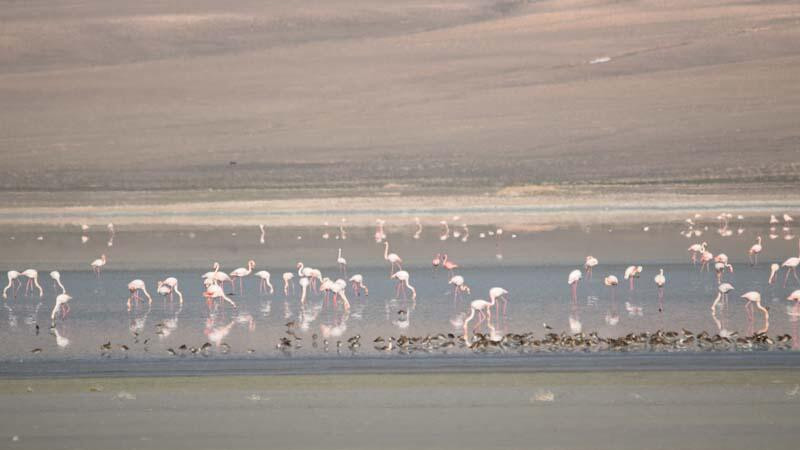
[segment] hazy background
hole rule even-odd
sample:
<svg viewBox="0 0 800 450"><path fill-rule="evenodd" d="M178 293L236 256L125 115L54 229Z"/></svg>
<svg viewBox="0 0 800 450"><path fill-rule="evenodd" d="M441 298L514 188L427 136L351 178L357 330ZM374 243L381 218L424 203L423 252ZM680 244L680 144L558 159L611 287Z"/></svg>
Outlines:
<svg viewBox="0 0 800 450"><path fill-rule="evenodd" d="M800 7L796 1L483 1L368 1L364 0L290 1L85 1L3 1L0 10L0 188L6 192L35 190L266 189L318 186L344 189L419 184L437 189L483 189L518 184L554 183L793 182L800 178Z"/></svg>

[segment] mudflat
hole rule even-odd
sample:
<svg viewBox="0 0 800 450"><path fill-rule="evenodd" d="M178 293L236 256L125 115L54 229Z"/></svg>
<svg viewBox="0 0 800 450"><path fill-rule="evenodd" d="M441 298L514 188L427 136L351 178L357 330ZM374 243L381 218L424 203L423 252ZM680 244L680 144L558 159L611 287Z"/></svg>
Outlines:
<svg viewBox="0 0 800 450"><path fill-rule="evenodd" d="M727 371L633 371L538 373L475 373L186 377L76 378L4 380L0 388L0 435L4 448L335 448L381 448L398 449L425 448L674 448L796 448L796 415L800 403L800 374L793 370L731 370Z"/></svg>

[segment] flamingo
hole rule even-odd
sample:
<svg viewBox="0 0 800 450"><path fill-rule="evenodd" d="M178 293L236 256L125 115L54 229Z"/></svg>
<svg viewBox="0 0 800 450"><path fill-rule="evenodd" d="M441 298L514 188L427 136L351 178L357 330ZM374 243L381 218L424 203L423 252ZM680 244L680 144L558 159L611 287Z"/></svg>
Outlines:
<svg viewBox="0 0 800 450"><path fill-rule="evenodd" d="M455 303L459 292L465 292L468 294L470 293L470 289L468 285L466 285L463 277L459 275L453 277L449 280L448 284L453 285L453 298Z"/></svg>
<svg viewBox="0 0 800 450"><path fill-rule="evenodd" d="M384 259L391 263L390 272L390 279L394 273L395 265L399 271L403 268L401 266L402 260L397 254L393 253L389 253L389 244L387 240L385 243Z"/></svg>
<svg viewBox="0 0 800 450"><path fill-rule="evenodd" d="M301 288L301 292L300 303L304 305L307 295L307 290L310 283L310 281L308 277L303 276L299 278L298 283Z"/></svg>
<svg viewBox="0 0 800 450"><path fill-rule="evenodd" d="M712 253L705 249L704 249L700 257L701 264L700 271L704 269L709 270L709 265L710 263L714 258Z"/></svg>
<svg viewBox="0 0 800 450"><path fill-rule="evenodd" d="M66 317L70 309L68 303L72 298L71 296L65 293L61 293L56 298L56 302L51 314L51 329L55 326L56 315L60 309L62 312L62 319Z"/></svg>
<svg viewBox="0 0 800 450"><path fill-rule="evenodd" d="M604 278L604 285L612 289L611 291L612 295L611 309L607 313L605 319L607 324L614 326L618 324L619 318L618 314L616 311L616 292L619 281L617 277L613 275L609 275Z"/></svg>
<svg viewBox="0 0 800 450"><path fill-rule="evenodd" d="M18 277L21 276L19 272L15 270L11 270L7 272L8 281L8 285L4 288L3 293L3 298L7 298L7 290L11 288L15 283L19 283ZM12 290L14 297L16 297L17 288Z"/></svg>
<svg viewBox="0 0 800 450"><path fill-rule="evenodd" d="M718 295L713 303L711 307L712 312L714 312L717 305L722 301L724 307L727 303L728 297L728 293L734 290L734 287L729 283L723 283L718 286Z"/></svg>
<svg viewBox="0 0 800 450"><path fill-rule="evenodd" d="M237 307L236 303L226 296L223 289L219 285L211 283L207 288L203 295L207 298L209 302L215 299L220 298L226 301L231 304L234 308L238 308Z"/></svg>
<svg viewBox="0 0 800 450"><path fill-rule="evenodd" d="M240 295L243 295L243 278L251 274L255 265L255 261L251 259L247 264L247 268L238 268L230 273L231 280L238 279L240 287ZM235 283L231 282L235 287Z"/></svg>
<svg viewBox="0 0 800 450"><path fill-rule="evenodd" d="M585 264L586 275L589 280L593 279L592 278L592 269L596 266L598 265L599 261L594 257L590 255L586 257Z"/></svg>
<svg viewBox="0 0 800 450"><path fill-rule="evenodd" d="M19 274L28 278L26 285L26 295L32 293L34 285L38 289L39 293L39 297L43 297L43 290L38 282L38 271L34 269L27 269Z"/></svg>
<svg viewBox="0 0 800 450"><path fill-rule="evenodd" d="M766 333L769 327L769 313L767 309L761 305L761 296L759 292L754 291L750 291L742 295L741 297L747 300L745 307L749 320L753 321L754 317L753 304L756 304L754 306L763 312L765 321L765 325L763 329L759 330L759 334L762 333Z"/></svg>
<svg viewBox="0 0 800 450"><path fill-rule="evenodd" d="M776 276L781 266L774 262L771 266L771 271L770 275L768 279L768 284L773 284L776 278Z"/></svg>
<svg viewBox="0 0 800 450"><path fill-rule="evenodd" d="M339 264L340 272L347 276L347 270L346 268L347 264L346 259L342 257L342 249L340 248L339 247L338 252L337 263Z"/></svg>
<svg viewBox="0 0 800 450"><path fill-rule="evenodd" d="M757 264L758 255L762 250L762 238L759 234L757 237L757 242L749 249L748 254L750 261L752 267Z"/></svg>
<svg viewBox="0 0 800 450"><path fill-rule="evenodd" d="M112 247L113 245L114 238L115 232L114 224L112 223L108 223L107 225L107 229L109 233L109 237L107 243L107 247Z"/></svg>
<svg viewBox="0 0 800 450"><path fill-rule="evenodd" d="M349 278L349 280L356 296L360 296L360 290L363 290L366 296L368 296L369 292L367 287L364 283L363 276L360 274L355 274Z"/></svg>
<svg viewBox="0 0 800 450"><path fill-rule="evenodd" d="M284 283L284 295L288 297L288 293L289 287L291 284L292 292L294 292L294 281L293 283L294 274L291 272L285 272L282 276Z"/></svg>
<svg viewBox="0 0 800 450"><path fill-rule="evenodd" d="M664 270L665 269L661 268L659 273L654 277L654 281L658 288L659 312L663 312L663 305L664 287L666 282L666 278L664 274Z"/></svg>
<svg viewBox="0 0 800 450"><path fill-rule="evenodd" d="M449 271L451 278L453 275L454 270L460 267L459 265L451 260L448 259L448 255L446 253L443 255L442 266L443 268Z"/></svg>
<svg viewBox="0 0 800 450"><path fill-rule="evenodd" d="M503 301L503 314L505 317L508 300L506 296L508 295L508 291L501 287L494 287L489 290L489 294L490 298L495 298L499 299ZM497 303L498 314L499 312L499 303Z"/></svg>
<svg viewBox="0 0 800 450"><path fill-rule="evenodd" d="M234 289L233 280L225 273L220 271L221 267L218 262L214 262L212 266L213 270L214 271L205 273L202 277L204 279L211 279L215 283L220 284L224 286L224 282L228 282L231 283L231 288Z"/></svg>
<svg viewBox="0 0 800 450"><path fill-rule="evenodd" d="M443 220L444 221L440 221L441 229L440 240L443 241L447 240L450 232L449 227L447 222Z"/></svg>
<svg viewBox="0 0 800 450"><path fill-rule="evenodd" d="M399 270L393 274L390 278L398 280L396 292L396 295L399 296L401 288L403 288L403 293L405 299L406 296L406 288L412 291L412 300L415 300L417 295L416 290L410 283L410 275L407 271L403 270Z"/></svg>
<svg viewBox="0 0 800 450"><path fill-rule="evenodd" d="M800 257L792 257L787 259L787 260L783 262L782 266L787 268L786 276L785 277L783 286L785 289L789 274L791 272L798 283L800 283L800 278L799 280L796 272L796 268L800 265ZM800 247L800 238L798 241Z"/></svg>
<svg viewBox="0 0 800 450"><path fill-rule="evenodd" d="M421 239L420 238L423 228L420 220L419 217L415 217L414 219L417 228L413 236L415 240Z"/></svg>
<svg viewBox="0 0 800 450"><path fill-rule="evenodd" d="M696 265L698 256L706 251L707 242L703 242L700 244L695 243L688 248L690 255L691 261L693 265Z"/></svg>
<svg viewBox="0 0 800 450"><path fill-rule="evenodd" d="M478 323L476 327L480 325L484 319L484 312L489 323L491 320L491 308L495 305L498 296L492 294L497 294L502 291L496 290L494 292L490 291L490 300L488 303L486 300L480 299L473 300L470 304L470 313L464 321L464 335L465 341L469 342L468 333L468 324L475 317L476 311L480 315ZM508 291L502 290L506 293ZM504 295L502 292L500 295Z"/></svg>
<svg viewBox="0 0 800 450"><path fill-rule="evenodd" d="M100 276L101 268L106 265L107 261L106 255L105 254L101 254L100 258L95 260L90 263L92 270L98 277Z"/></svg>
<svg viewBox="0 0 800 450"><path fill-rule="evenodd" d="M582 272L577 269L570 272L568 276L568 283L571 287L572 297L572 301L573 305L577 304L577 288L578 284L582 277Z"/></svg>
<svg viewBox="0 0 800 450"><path fill-rule="evenodd" d="M61 277L59 272L57 271L51 271L49 275L54 281L54 288L57 286L61 288L62 294L65 294L66 292L65 288L61 282L60 277Z"/></svg>
<svg viewBox="0 0 800 450"><path fill-rule="evenodd" d="M432 260L432 270L435 272L439 267L441 263L441 254L437 253Z"/></svg>
<svg viewBox="0 0 800 450"><path fill-rule="evenodd" d="M177 294L179 299L179 304L182 305L183 303L183 297L181 292L178 287L178 280L174 277L169 277L162 281L159 281L157 290L159 294L164 295L170 295L170 302L173 298L173 293Z"/></svg>
<svg viewBox="0 0 800 450"><path fill-rule="evenodd" d="M732 265L726 263L718 262L716 263L715 264L715 270L718 284L722 282L722 276L724 272L727 268L731 273L734 271Z"/></svg>
<svg viewBox="0 0 800 450"><path fill-rule="evenodd" d="M334 305L336 305L337 298L341 298L343 300L344 308L346 311L350 309L350 304L348 299L346 293L347 282L342 279L337 279L333 284L332 282L331 290L334 294Z"/></svg>
<svg viewBox="0 0 800 450"><path fill-rule="evenodd" d="M265 227L263 224L259 224L260 233L260 241L259 239L260 244L265 244Z"/></svg>
<svg viewBox="0 0 800 450"><path fill-rule="evenodd" d="M374 236L376 244L377 243L379 243L386 239L386 235L384 231L384 227L385 221L381 219L377 219L376 222L376 230Z"/></svg>
<svg viewBox="0 0 800 450"><path fill-rule="evenodd" d="M269 289L269 293L272 294L274 293L274 289L270 281L271 274L266 270L262 270L255 273L254 275L260 279L259 288L259 292L266 293L268 287Z"/></svg>
<svg viewBox="0 0 800 450"><path fill-rule="evenodd" d="M131 294L128 299L127 305L129 312L131 309L131 300L135 298L138 301L140 298L138 292L140 289L148 299L148 304L152 304L152 299L148 292L147 292L145 283L140 279L134 279L127 285L128 289Z"/></svg>
<svg viewBox="0 0 800 450"><path fill-rule="evenodd" d="M643 269L642 266L630 266L626 268L624 275L624 279L629 280L629 289L632 290L634 289L634 279L639 277Z"/></svg>

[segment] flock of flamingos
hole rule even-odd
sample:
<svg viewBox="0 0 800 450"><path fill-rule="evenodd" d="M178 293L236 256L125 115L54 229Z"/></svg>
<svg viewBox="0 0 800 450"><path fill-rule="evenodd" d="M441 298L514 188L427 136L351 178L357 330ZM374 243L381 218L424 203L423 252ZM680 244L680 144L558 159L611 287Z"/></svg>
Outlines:
<svg viewBox="0 0 800 450"><path fill-rule="evenodd" d="M302 306L310 295L324 295L324 303L332 302L334 308L350 309L348 290L357 295L369 293L364 277L360 273L347 277L347 262L340 247L336 260L340 273L333 277L324 276L321 271L298 262L295 269L281 274L283 296L295 295L295 283L300 288L299 301ZM244 279L252 276L258 279L259 291L264 294L274 294L270 271L255 271L256 263L250 259L245 266L227 273L222 271L219 263L214 263L211 270L201 276L204 288L203 294L209 309L215 309L226 303L237 309L237 303L229 297L230 293L244 293ZM720 329L720 335L725 337L726 332L717 317L718 309L726 307L734 286L724 280L724 273L734 271L726 253L713 254L706 242L697 242L688 248L690 264L697 266L699 271L716 271L717 294L710 306L712 317ZM396 253L391 252L384 229L384 221L378 219L375 234L375 241L383 245L383 258L389 266L388 278L396 282L396 296L416 301L417 292L411 281L411 274L403 268L403 259ZM507 306L509 291L499 286L488 290L488 300L477 299L470 302L469 308L458 323L463 328L465 340L469 340L469 324L475 319L474 332L485 322L491 327L492 309ZM3 298L16 297L22 287L21 276L26 279L24 294L44 296L35 268L22 271L8 270L8 283L2 291ZM460 266L445 254L436 254L431 261L433 269L442 268L448 272L454 300L461 295L470 293L470 288L463 276L456 274ZM60 314L62 321L69 313L71 297L62 283L60 272L54 270L49 274L58 290L50 317L52 328ZM581 269L572 270L567 277L573 305L577 304L579 283L585 278L590 278L599 265L598 258L588 255ZM779 279L779 271L786 270L782 281L785 289L791 275L800 284L796 270L800 262L800 239L798 245L798 256L789 258L781 264L772 263L768 281L771 285ZM760 292L746 291L741 296L749 320L753 320L756 308L763 315L765 326L757 334L765 334L769 325L769 310L762 305ZM129 293L127 305L129 312L135 303L146 301L152 304L152 298L144 281L135 278L127 286ZM181 306L184 300L176 277L168 277L157 282L155 293L171 299L176 295ZM777 238L776 229L782 225L787 232L794 218L785 213L781 220L774 215L770 217L770 239ZM644 270L641 266L631 265L624 272L623 277L631 291ZM669 279L661 268L652 280L658 288L659 311L663 310L663 291ZM751 265L756 265L763 249L762 236L747 251ZM468 228L454 231L443 221L441 239L451 236L457 238L468 235ZM98 278L108 263L106 254L88 264ZM724 236L734 233L729 226L730 214L722 214L716 218L720 221L719 233ZM684 234L688 239L699 237L702 233L691 218L686 220L687 228ZM621 280L610 273L603 278L604 285L615 290ZM795 310L800 309L800 288L788 295L787 300L795 302ZM108 224L109 246L113 245L114 225ZM417 218L417 230L413 238L418 239L423 228ZM501 228L488 234L499 237L504 232ZM340 227L340 233L336 238L346 238L346 231ZM265 230L262 224L260 243L264 243ZM226 294L225 283L229 284L230 292ZM784 238L788 240L794 237L787 234ZM325 233L322 238L329 239L329 234Z"/></svg>

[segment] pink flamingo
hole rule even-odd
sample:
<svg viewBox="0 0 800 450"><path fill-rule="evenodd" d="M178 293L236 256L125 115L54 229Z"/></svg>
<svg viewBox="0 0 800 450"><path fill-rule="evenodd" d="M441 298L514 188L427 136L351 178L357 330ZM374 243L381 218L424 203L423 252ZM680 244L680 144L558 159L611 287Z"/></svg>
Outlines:
<svg viewBox="0 0 800 450"><path fill-rule="evenodd" d="M224 300L229 303L235 308L237 308L236 303L226 296L221 286L213 283L208 286L203 294L207 299L209 303L216 299L220 299Z"/></svg>
<svg viewBox="0 0 800 450"><path fill-rule="evenodd" d="M470 295L470 290L469 286L465 284L465 281L463 277L458 275L453 277L449 280L448 284L453 285L453 298L454 302L456 301L459 293L461 292L465 292Z"/></svg>
<svg viewBox="0 0 800 450"><path fill-rule="evenodd" d="M340 270L340 272L346 276L347 276L347 263L346 259L342 257L342 250L340 247L338 250L337 264L338 263Z"/></svg>
<svg viewBox="0 0 800 450"><path fill-rule="evenodd" d="M460 267L459 265L451 260L448 259L448 255L446 253L443 255L442 266L443 268L449 271L451 278L454 274L454 270Z"/></svg>
<svg viewBox="0 0 800 450"><path fill-rule="evenodd" d="M415 300L417 295L416 290L410 283L410 275L407 271L399 270L390 277L398 280L396 294L398 297L402 288L404 298L407 298L406 289L411 290L412 294L412 300Z"/></svg>
<svg viewBox="0 0 800 450"><path fill-rule="evenodd" d="M723 283L718 286L718 295L713 303L711 307L713 313L716 309L716 306L722 301L723 306L727 305L728 296L729 292L733 291L734 287L729 283Z"/></svg>
<svg viewBox="0 0 800 450"><path fill-rule="evenodd" d="M403 268L401 266L402 260L397 254L393 253L389 253L389 244L387 240L385 243L384 259L391 263L390 272L390 277L392 277L396 266L399 271Z"/></svg>
<svg viewBox="0 0 800 450"><path fill-rule="evenodd" d="M53 279L54 289L59 286L63 294L67 293L66 292L65 288L62 283L61 280L60 272L56 271L51 271L49 276Z"/></svg>
<svg viewBox="0 0 800 450"><path fill-rule="evenodd" d="M507 296L509 291L501 287L494 287L489 290L489 294L490 298L494 298L499 299L503 301L503 316L505 316L507 307L508 300ZM499 315L499 302L495 304Z"/></svg>
<svg viewBox="0 0 800 450"><path fill-rule="evenodd" d="M692 245L687 249L690 254L690 259L693 265L696 265L698 256L699 255L705 252L705 250L707 245L706 241L701 244L696 243Z"/></svg>
<svg viewBox="0 0 800 450"><path fill-rule="evenodd" d="M274 289L270 281L271 274L266 270L262 270L255 273L255 276L260 279L259 288L259 292L266 293L268 288L270 294L274 294Z"/></svg>
<svg viewBox="0 0 800 450"><path fill-rule="evenodd" d="M107 261L106 256L105 254L101 254L100 258L93 261L90 264L92 270L96 275L98 278L100 275L101 269L106 265Z"/></svg>
<svg viewBox="0 0 800 450"><path fill-rule="evenodd" d="M9 270L7 273L8 281L8 285L4 288L3 293L3 298L7 298L7 291L13 287L12 292L14 297L16 298L17 289L16 284L19 283L18 277L21 276L19 272L15 270Z"/></svg>
<svg viewBox="0 0 800 450"><path fill-rule="evenodd" d="M362 289L367 297L369 293L367 286L364 284L363 275L359 274L355 274L349 278L349 280L356 296L360 296L360 292Z"/></svg>
<svg viewBox="0 0 800 450"><path fill-rule="evenodd" d="M338 279L331 285L331 290L334 294L334 305L336 305L337 298L341 298L343 302L344 308L346 311L350 309L350 304L348 299L346 293L347 282L342 279Z"/></svg>
<svg viewBox="0 0 800 450"><path fill-rule="evenodd" d="M432 269L434 273L439 267L441 263L441 254L437 253L432 260Z"/></svg>
<svg viewBox="0 0 800 450"><path fill-rule="evenodd" d="M771 271L768 280L768 284L773 284L776 279L776 276L781 266L776 263L772 263L774 264L771 264Z"/></svg>
<svg viewBox="0 0 800 450"><path fill-rule="evenodd" d="M251 259L247 264L247 268L238 268L231 272L230 275L235 292L235 284L233 280L239 279L240 295L243 295L243 278L251 274L255 265L255 261Z"/></svg>
<svg viewBox="0 0 800 450"><path fill-rule="evenodd" d="M160 295L164 296L169 295L170 299L170 303L173 299L173 294L177 294L179 298L179 304L182 305L183 303L183 297L181 292L178 287L178 280L174 277L169 277L164 280L158 282L158 286L157 291Z"/></svg>
<svg viewBox="0 0 800 450"><path fill-rule="evenodd" d="M137 302L141 299L137 291L141 290L148 299L148 304L152 304L152 299L148 292L147 292L145 283L140 279L133 279L127 286L130 293L127 303L128 311L132 310L131 309L131 300L136 298Z"/></svg>
<svg viewBox="0 0 800 450"><path fill-rule="evenodd" d="M787 259L787 260L783 262L782 266L787 268L786 275L784 281L783 286L785 289L788 279L790 271L798 283L800 283L800 278L799 280L796 272L796 268L800 265L800 257L792 257ZM797 241L800 247L800 240Z"/></svg>
<svg viewBox="0 0 800 450"><path fill-rule="evenodd" d="M300 302L302 304L304 304L307 297L307 291L310 284L310 281L308 277L300 277L298 281L298 283L301 289L301 293Z"/></svg>
<svg viewBox="0 0 800 450"><path fill-rule="evenodd" d="M767 309L761 305L761 296L759 292L754 291L750 291L740 296L748 301L745 306L749 321L753 322L754 316L753 305L760 310L761 310L764 315L765 325L763 329L759 330L759 334L767 332L769 327L769 313Z"/></svg>
<svg viewBox="0 0 800 450"><path fill-rule="evenodd" d="M377 243L379 243L386 239L386 235L384 231L384 227L385 221L381 219L377 219L376 222L376 230L374 236L376 244Z"/></svg>
<svg viewBox="0 0 800 450"><path fill-rule="evenodd" d="M572 304L577 306L577 288L578 284L582 277L582 272L578 269L571 271L568 277L568 283L571 287L572 299Z"/></svg>
<svg viewBox="0 0 800 450"><path fill-rule="evenodd" d="M284 283L284 296L288 296L289 292L289 288L291 285L292 293L294 293L294 281L293 283L294 274L291 272L285 272L282 276Z"/></svg>
<svg viewBox="0 0 800 450"><path fill-rule="evenodd" d="M468 324L474 317L477 312L479 315L479 321L476 325L476 329L486 318L489 324L491 321L491 308L496 304L497 296L492 296L490 291L490 302L480 299L473 300L470 304L470 314L465 320L463 325L464 329L464 337L465 341L469 342L468 331Z"/></svg>
<svg viewBox="0 0 800 450"><path fill-rule="evenodd" d="M757 235L757 242L749 249L748 254L750 261L752 267L757 264L758 255L762 250L762 237Z"/></svg>
<svg viewBox="0 0 800 450"><path fill-rule="evenodd" d="M629 288L631 291L634 290L634 280L639 277L643 269L642 266L628 266L624 274L624 279L629 280Z"/></svg>
<svg viewBox="0 0 800 450"><path fill-rule="evenodd" d="M617 310L616 299L616 294L617 288L619 281L617 277L613 275L609 275L604 278L604 285L611 288L611 295L612 297L611 306L605 317L606 323L612 326L618 325L619 317Z"/></svg>
<svg viewBox="0 0 800 450"><path fill-rule="evenodd" d="M34 287L38 289L39 293L39 297L43 297L43 291L42 287L38 284L38 271L34 269L27 269L19 274L28 278L26 285L26 295L32 294Z"/></svg>
<svg viewBox="0 0 800 450"><path fill-rule="evenodd" d="M202 277L204 279L211 279L214 283L222 285L224 289L224 282L228 282L231 283L231 290L235 289L233 284L233 280L225 273L220 271L221 267L218 262L214 262L212 266L213 270L214 271L205 273Z"/></svg>
<svg viewBox="0 0 800 450"><path fill-rule="evenodd" d="M591 280L592 278L592 269L596 266L598 265L599 261L594 257L590 255L586 257L585 266L586 273L587 279Z"/></svg>
<svg viewBox="0 0 800 450"><path fill-rule="evenodd" d="M51 328L55 327L55 323L56 315L60 309L62 314L62 319L66 318L67 314L68 314L70 309L68 303L72 298L72 297L65 293L61 293L56 298L56 302L51 314Z"/></svg>
<svg viewBox="0 0 800 450"><path fill-rule="evenodd" d="M733 273L734 271L732 265L727 263L720 262L716 262L715 264L715 268L716 276L718 284L722 282L722 276L726 268L729 272Z"/></svg>
<svg viewBox="0 0 800 450"><path fill-rule="evenodd" d="M713 254L707 250L704 249L700 256L701 266L699 270L702 272L704 268L707 272L708 271L710 270L709 266L710 262L714 259Z"/></svg>
<svg viewBox="0 0 800 450"><path fill-rule="evenodd" d="M659 313L663 311L663 307L664 287L666 282L666 278L664 274L664 270L662 267L659 274L654 277L654 281L658 288Z"/></svg>

